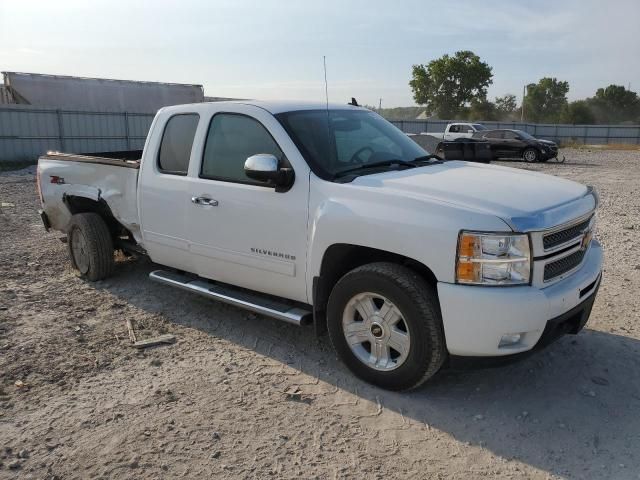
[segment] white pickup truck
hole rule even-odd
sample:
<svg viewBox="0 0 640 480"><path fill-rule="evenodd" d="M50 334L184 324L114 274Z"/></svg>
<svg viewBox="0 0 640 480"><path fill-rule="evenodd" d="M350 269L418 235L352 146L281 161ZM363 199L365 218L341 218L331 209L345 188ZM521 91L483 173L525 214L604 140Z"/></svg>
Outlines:
<svg viewBox="0 0 640 480"><path fill-rule="evenodd" d="M440 138L444 139L446 141L451 141L455 140L459 138L471 138L476 132L480 132L488 129L484 125L476 123L449 123L446 127L444 132Z"/></svg>
<svg viewBox="0 0 640 480"><path fill-rule="evenodd" d="M357 376L384 388L402 390L419 386L444 366L463 360L482 365L484 360L513 359L540 348L565 333L578 333L587 322L601 279L602 248L593 237L597 196L592 188L551 176L498 166L443 160L430 155L403 133L375 113L357 106L237 101L174 106L161 109L152 124L143 152L127 152L123 159L55 153L40 157L37 176L44 226L65 232L72 266L87 280L98 281L114 272L114 249L143 254L166 268L151 272L151 279L295 324L313 323L317 334L327 329L338 356Z"/></svg>

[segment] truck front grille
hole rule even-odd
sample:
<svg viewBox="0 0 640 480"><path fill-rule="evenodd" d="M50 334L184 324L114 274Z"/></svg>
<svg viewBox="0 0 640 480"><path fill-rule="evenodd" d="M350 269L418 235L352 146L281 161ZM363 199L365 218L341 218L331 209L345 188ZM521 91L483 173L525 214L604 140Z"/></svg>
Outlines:
<svg viewBox="0 0 640 480"><path fill-rule="evenodd" d="M544 268L544 282L548 281L572 270L580 264L585 256L586 250L581 249L567 256L555 261L547 263Z"/></svg>
<svg viewBox="0 0 640 480"><path fill-rule="evenodd" d="M564 229L544 235L543 240L543 245L545 250L567 243L575 239L578 239L589 225L591 217L580 223Z"/></svg>

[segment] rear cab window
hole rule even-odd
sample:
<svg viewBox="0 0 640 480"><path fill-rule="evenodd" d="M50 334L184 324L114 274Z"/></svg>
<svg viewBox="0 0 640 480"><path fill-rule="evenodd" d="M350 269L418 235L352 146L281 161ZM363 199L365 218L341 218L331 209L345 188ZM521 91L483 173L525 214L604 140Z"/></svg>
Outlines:
<svg viewBox="0 0 640 480"><path fill-rule="evenodd" d="M165 126L158 154L157 165L160 172L167 174L179 175L186 176L187 174L191 152L195 135L199 120L199 115L194 113L187 113L183 114L177 114L170 117Z"/></svg>

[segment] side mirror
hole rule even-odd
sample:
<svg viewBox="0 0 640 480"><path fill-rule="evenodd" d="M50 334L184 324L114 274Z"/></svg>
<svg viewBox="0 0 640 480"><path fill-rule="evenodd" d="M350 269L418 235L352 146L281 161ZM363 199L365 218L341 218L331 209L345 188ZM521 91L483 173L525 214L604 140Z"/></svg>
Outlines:
<svg viewBox="0 0 640 480"><path fill-rule="evenodd" d="M294 177L292 168L280 168L278 159L274 155L268 154L256 154L247 158L244 165L244 170L247 177L258 181L271 183L276 186L279 191L285 190L291 186Z"/></svg>

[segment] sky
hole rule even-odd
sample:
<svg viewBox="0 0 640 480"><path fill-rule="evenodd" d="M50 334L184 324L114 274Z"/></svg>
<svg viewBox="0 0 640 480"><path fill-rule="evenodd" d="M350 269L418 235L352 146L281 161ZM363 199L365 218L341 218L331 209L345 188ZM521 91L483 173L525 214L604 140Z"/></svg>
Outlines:
<svg viewBox="0 0 640 480"><path fill-rule="evenodd" d="M592 96L597 88L613 84L628 86L640 93L640 0L506 0L502 1L358 0L184 0L179 1L63 0L0 0L0 70L123 79L203 84L206 95L235 98L324 100L323 56L326 56L329 100L336 103L356 97L361 104L389 107L415 105L409 85L411 67L459 50L472 50L493 68L493 83L489 89L489 98L511 93L521 97L523 86L547 75L570 82L569 100Z"/></svg>

